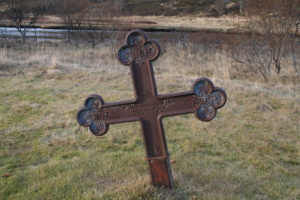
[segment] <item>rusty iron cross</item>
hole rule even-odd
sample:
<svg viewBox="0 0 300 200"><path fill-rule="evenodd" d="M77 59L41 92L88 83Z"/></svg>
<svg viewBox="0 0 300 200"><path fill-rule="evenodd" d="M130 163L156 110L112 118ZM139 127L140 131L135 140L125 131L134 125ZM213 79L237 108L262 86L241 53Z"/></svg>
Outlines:
<svg viewBox="0 0 300 200"><path fill-rule="evenodd" d="M153 184L160 187L173 188L173 180L170 165L169 155L166 142L162 120L163 117L193 113L200 121L210 121L217 115L217 109L222 107L226 102L227 97L223 89L214 86L212 82L206 78L197 78L192 85L191 90L182 92L166 94L158 94L153 71L152 62L158 58L160 54L160 45L154 40L148 40L145 34L139 30L133 30L127 34L125 42L118 50L117 56L121 64L130 66L131 75L135 94L135 98L131 100L107 103L99 96L95 94L89 95L85 101L84 107L79 110L77 114L77 120L80 125L88 127L93 134L97 136L102 136L107 132L110 124L139 121L142 128L143 136L146 152L146 159L148 160Z"/></svg>

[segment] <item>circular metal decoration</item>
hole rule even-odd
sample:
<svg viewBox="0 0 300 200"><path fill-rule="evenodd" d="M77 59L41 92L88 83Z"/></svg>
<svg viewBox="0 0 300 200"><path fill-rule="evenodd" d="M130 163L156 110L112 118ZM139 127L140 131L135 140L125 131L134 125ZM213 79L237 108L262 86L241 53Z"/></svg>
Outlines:
<svg viewBox="0 0 300 200"><path fill-rule="evenodd" d="M216 115L217 113L217 109L221 108L226 103L227 97L225 92L222 88L214 87L212 82L209 79L205 78L198 78L194 83L192 87L192 89L194 92L200 104L195 114L198 119L202 121L209 121L213 119Z"/></svg>
<svg viewBox="0 0 300 200"><path fill-rule="evenodd" d="M152 61L156 60L159 56L160 52L160 45L154 40L148 40L145 34L139 30L134 30L130 32L129 32L126 38L126 43L119 48L117 52L117 57L121 64L125 65L129 65L133 62L139 65L140 66L144 65L147 60Z"/></svg>
<svg viewBox="0 0 300 200"><path fill-rule="evenodd" d="M102 106L104 102L102 98L95 94L91 94L93 95L89 95L85 101L84 106L84 108L80 109L77 114L77 120L80 125L87 127L89 127L90 130L94 135L99 136L103 135L108 131L109 125L107 125L103 122L108 115L107 113L103 112Z"/></svg>

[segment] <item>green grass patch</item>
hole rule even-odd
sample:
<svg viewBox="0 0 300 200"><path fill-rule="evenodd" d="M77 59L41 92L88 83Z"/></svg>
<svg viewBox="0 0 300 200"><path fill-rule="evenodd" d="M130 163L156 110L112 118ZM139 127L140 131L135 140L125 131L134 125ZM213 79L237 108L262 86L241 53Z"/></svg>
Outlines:
<svg viewBox="0 0 300 200"><path fill-rule="evenodd" d="M175 185L172 190L155 188L151 183L140 124L136 122L111 125L107 134L99 138L90 134L87 128L81 127L76 123L76 114L89 94L96 93L102 96L106 102L133 99L133 89L128 71L117 69L112 71L95 68L91 70L80 68L62 71L59 78L48 74L47 69L41 68L21 69L24 73L0 77L0 174L9 173L10 177L0 177L0 199L153 199L300 199L300 167L300 151L299 94L295 94L291 86L270 87L266 84L262 84L221 79L214 81L216 86L224 87L228 95L227 104L219 110L215 119L207 123L201 122L192 114L164 118L163 120L170 157L175 163L171 164ZM168 69L160 73L157 81L159 93L176 92L188 90L195 76L182 73L169 75L172 70ZM59 66L67 67L57 61Z"/></svg>

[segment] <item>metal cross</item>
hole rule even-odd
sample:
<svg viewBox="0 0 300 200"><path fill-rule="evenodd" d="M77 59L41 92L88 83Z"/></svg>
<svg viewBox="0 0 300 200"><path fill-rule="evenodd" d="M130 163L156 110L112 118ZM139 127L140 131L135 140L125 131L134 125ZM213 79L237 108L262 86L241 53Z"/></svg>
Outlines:
<svg viewBox="0 0 300 200"><path fill-rule="evenodd" d="M93 134L97 136L104 135L108 130L110 124L139 121L142 128L143 136L146 152L146 160L148 160L153 184L160 187L173 187L173 180L170 166L170 162L162 120L163 117L192 113L201 121L210 121L217 115L217 109L222 107L225 103L227 98L225 92L220 88L214 87L212 82L206 78L197 78L192 85L191 90L182 92L165 94L158 94L157 91L152 65L152 61L156 60L160 54L160 45L154 40L148 40L145 34L139 30L133 30L127 35L125 44L120 47L117 54L119 61L124 65L130 66L131 75L134 88L135 98L131 100L107 103L99 96L95 94L89 95L85 101L83 108L78 111L77 116L77 120L80 125L88 127Z"/></svg>

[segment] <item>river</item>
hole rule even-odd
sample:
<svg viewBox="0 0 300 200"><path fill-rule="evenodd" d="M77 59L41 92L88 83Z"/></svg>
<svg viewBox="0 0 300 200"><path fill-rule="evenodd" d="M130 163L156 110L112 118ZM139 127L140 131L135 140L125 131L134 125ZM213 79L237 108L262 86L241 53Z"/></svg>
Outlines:
<svg viewBox="0 0 300 200"><path fill-rule="evenodd" d="M67 39L67 30L59 29L48 29L34 28L30 28L26 34L26 39L33 39L38 41L53 40L63 40ZM14 38L18 39L21 38L21 34L18 32L16 28L0 27L0 37L5 38L11 39Z"/></svg>
<svg viewBox="0 0 300 200"><path fill-rule="evenodd" d="M34 28L30 28L26 34L26 40L47 41L47 40L52 41L56 41L67 40L67 30L65 29L50 29ZM184 40L188 35L193 33L184 33L184 34L180 32L161 32L157 31L159 32L146 32L148 38L159 40L175 38L177 39ZM1 38L14 39L21 39L21 35L17 30L16 28L2 27L0 27L0 40ZM108 37L114 33L114 35L122 35L119 33L124 33L126 32L114 31L109 31L110 34L105 34L104 38L105 40L118 39L116 38Z"/></svg>

